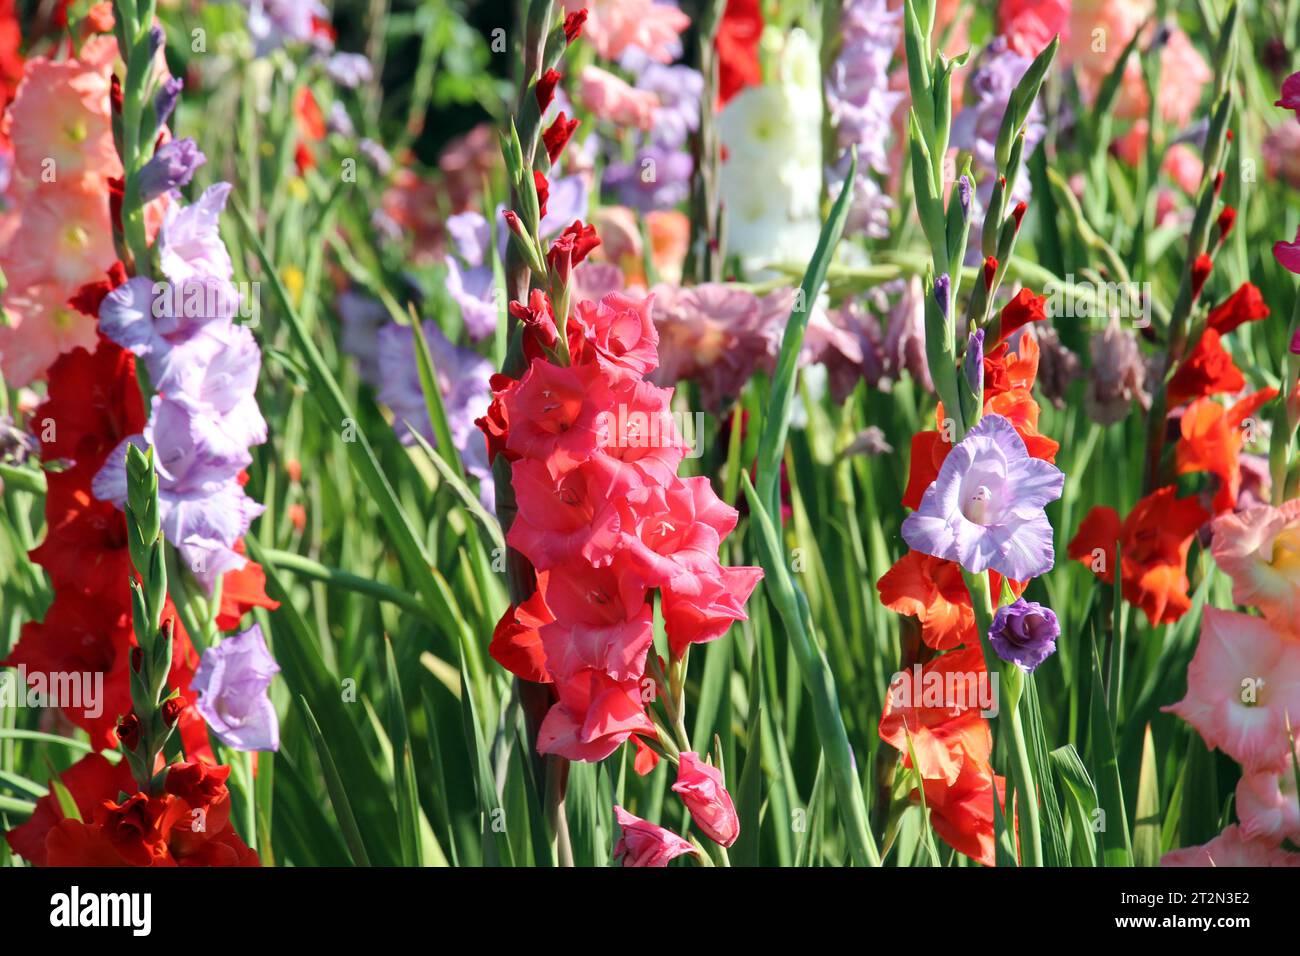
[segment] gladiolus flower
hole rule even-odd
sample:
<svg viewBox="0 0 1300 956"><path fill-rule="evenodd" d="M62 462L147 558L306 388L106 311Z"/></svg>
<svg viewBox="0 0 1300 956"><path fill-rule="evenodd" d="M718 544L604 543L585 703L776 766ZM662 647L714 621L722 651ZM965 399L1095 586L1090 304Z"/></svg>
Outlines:
<svg viewBox="0 0 1300 956"><path fill-rule="evenodd" d="M1294 499L1277 508L1266 505L1255 506L1238 513L1223 514L1213 522L1211 551L1219 568L1233 579L1232 599L1236 604L1258 607L1267 618L1284 626L1292 626L1300 617L1300 499Z"/></svg>
<svg viewBox="0 0 1300 956"><path fill-rule="evenodd" d="M1276 847L1265 841L1248 839L1242 827L1231 824L1212 840L1201 846L1170 851L1161 857L1160 867L1293 867L1300 866L1300 853L1291 853Z"/></svg>
<svg viewBox="0 0 1300 956"><path fill-rule="evenodd" d="M677 779L672 788L683 800L697 826L713 841L724 847L730 847L740 835L740 824L733 802L725 787L722 774L718 769L701 761L695 752L681 752Z"/></svg>
<svg viewBox="0 0 1300 956"><path fill-rule="evenodd" d="M1211 309L1207 319L1207 327L1216 331L1220 336L1228 334L1243 324L1267 318L1271 311L1264 302L1259 289L1251 282L1245 282L1230 296L1223 302Z"/></svg>
<svg viewBox="0 0 1300 956"><path fill-rule="evenodd" d="M1109 584L1114 582L1117 539L1121 545L1122 560L1121 577L1124 598L1142 609L1152 625L1177 621L1190 607L1186 562L1194 534L1211 517L1193 498L1176 499L1174 486L1165 486L1140 500L1122 523L1114 509L1097 505L1086 515L1068 546L1068 556L1089 566L1099 578Z"/></svg>
<svg viewBox="0 0 1300 956"><path fill-rule="evenodd" d="M635 816L619 806L614 806L615 816L622 833L614 848L614 860L621 859L623 867L666 867L672 859L685 854L693 854L697 852L689 842L674 833Z"/></svg>
<svg viewBox="0 0 1300 956"><path fill-rule="evenodd" d="M1189 400L1224 393L1236 393L1246 386L1245 377L1222 345L1219 332L1207 327L1197 345L1183 361L1169 382L1166 399L1171 408Z"/></svg>
<svg viewBox="0 0 1300 956"><path fill-rule="evenodd" d="M911 548L942 558L958 561L968 572L977 573L990 569L1021 581L1047 572L1053 565L1052 529L1042 508L1060 496L1065 476L1054 466L1028 455L1024 441L1008 420L1000 415L986 415L948 455L933 484L926 490L918 509L904 520L901 533Z"/></svg>
<svg viewBox="0 0 1300 956"><path fill-rule="evenodd" d="M1204 611L1200 639L1188 670L1188 692L1182 701L1162 709L1180 716L1200 732L1208 747L1221 749L1248 771L1290 769L1291 750L1287 732L1288 720L1300 712L1300 641L1260 618L1207 606Z"/></svg>

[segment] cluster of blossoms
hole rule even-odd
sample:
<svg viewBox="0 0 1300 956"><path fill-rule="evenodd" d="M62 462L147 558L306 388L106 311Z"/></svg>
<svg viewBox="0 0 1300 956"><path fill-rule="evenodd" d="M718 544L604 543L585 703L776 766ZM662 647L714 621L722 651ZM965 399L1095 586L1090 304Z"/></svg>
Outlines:
<svg viewBox="0 0 1300 956"><path fill-rule="evenodd" d="M1300 635L1296 630L1296 612L1300 605L1300 577L1295 555L1300 554L1300 500L1291 500L1278 507L1262 504L1216 518L1212 524L1212 552L1219 569L1233 579L1232 601L1258 610L1260 617L1206 606L1196 652L1188 668L1186 697L1165 709L1180 716L1199 732L1206 745L1224 752L1242 767L1235 803L1240 825L1231 825L1206 845L1169 852L1161 865L1213 866L1238 865L1300 866L1300 854L1280 848L1284 840L1300 844L1300 806L1297 802L1297 751L1293 739L1294 715L1300 711Z"/></svg>
<svg viewBox="0 0 1300 956"><path fill-rule="evenodd" d="M634 735L656 737L656 727L646 710L646 659L653 642L653 593L656 589L673 657L680 660L690 644L717 639L733 621L745 619L743 604L761 575L757 569L723 567L716 558L721 541L736 526L737 513L718 499L707 478L677 478L676 471L687 450L670 412L671 391L644 381L656 365L657 334L650 319L651 301L615 293L597 302L577 302L566 328L568 366L553 361L559 338L549 300L536 290L527 305L511 305L525 324L531 363L520 380L494 376L492 408L481 424L488 436L490 456L509 459L518 510L506 541L529 560L538 577L532 598L508 610L492 639L491 652L498 661L524 679L554 684L558 698L539 730L538 750L578 760L601 760Z"/></svg>
<svg viewBox="0 0 1300 956"><path fill-rule="evenodd" d="M109 293L99 308L100 333L143 361L154 390L149 419L141 434L124 440L158 450L163 531L207 592L212 593L218 576L247 564L235 547L263 508L244 492L242 473L251 462L250 447L267 441L267 426L254 397L262 355L250 329L234 321L240 306L240 293L232 282L233 266L217 227L230 187L223 183L209 187L197 202L185 207L173 201L160 229L154 249L164 280L137 275ZM123 508L126 499L125 444L113 451L93 482L95 496Z"/></svg>
<svg viewBox="0 0 1300 956"><path fill-rule="evenodd" d="M42 460L62 466L46 472L46 539L29 555L48 575L55 595L43 621L27 624L4 665L26 667L30 679L57 672L102 675L101 699L62 706L66 718L89 733L93 746L134 751L150 714L136 715L132 686L140 650L132 620L132 557L125 514L125 448L143 440L156 448L161 499L159 514L166 534L210 593L220 580L220 599L210 609L213 630L234 629L252 607L277 607L265 594L263 570L243 557L242 536L259 510L243 493L249 445L266 439L266 427L252 395L261 358L248 330L231 322L238 305L229 256L215 229L228 186L215 187L192 207L181 207L178 191L203 158L190 141L172 141L165 128L181 87L156 63L146 68L157 94L152 115L158 128L154 154L139 171L141 201L166 210L151 227L151 253L169 282L130 277L110 251L123 232L122 165L105 119L106 154L85 167L107 170L98 199L105 218L79 240L108 246L111 264L71 293L67 306L91 333L89 345L73 348L50 365L45 399L35 410ZM188 762L150 768L160 785L142 793L124 761L115 765L92 753L63 774L63 783L79 807L81 820L64 819L54 794L42 799L29 822L6 835L12 849L37 865L256 865L257 859L229 825L228 768L215 767L204 719L228 745L273 750L279 730L256 676L275 667L256 628L198 656L171 598L162 599L160 639L172 641L164 686L174 689L157 714L168 730L177 727ZM117 79L84 95L87 107L102 93L104 116L118 116ZM56 118L9 114L16 143L33 123L61 130ZM147 419L137 377L139 359L157 393ZM32 61L38 75L48 66Z"/></svg>
<svg viewBox="0 0 1300 956"><path fill-rule="evenodd" d="M917 773L935 831L955 849L987 865L994 865L994 796L1001 802L1002 779L994 775L990 761L993 740L986 715L996 709L996 684L990 685L972 598L963 574L986 575L996 605L1005 586L1016 599L996 611L988 637L997 656L1030 672L1053 652L1060 627L1051 610L1019 597L1030 579L1050 571L1054 563L1052 529L1042 509L1062 493L1064 476L1052 463L1060 445L1037 431L1039 409L1032 393L1039 360L1036 338L1022 331L1014 353L1009 342L1026 324L1044 319L1043 299L1022 289L1000 313L1001 340L985 352L981 332L973 336L966 363L981 377L983 415L959 443L953 444L941 402L936 413L937 429L914 435L904 506L915 510L903 522L902 534L910 548L876 584L884 607L917 618L921 643L892 683L879 728L881 738L904 754L905 765ZM948 688L942 695L927 694L927 687Z"/></svg>
<svg viewBox="0 0 1300 956"><path fill-rule="evenodd" d="M79 819L66 817L54 792L40 798L29 820L5 834L11 849L35 866L70 867L186 866L225 867L259 866L259 855L245 844L230 821L231 797L226 782L231 769L192 759L169 766L160 793L142 793L125 760L115 764L94 752L82 758L61 775L61 783L78 811Z"/></svg>
<svg viewBox="0 0 1300 956"><path fill-rule="evenodd" d="M901 39L901 8L890 10L885 0L851 0L842 6L840 52L826 76L826 103L836 134L836 142L844 154L839 167L828 172L833 194L838 194L847 173L848 150L855 145L858 150L859 171L852 184L853 198L846 229L876 238L886 236L891 199L883 193L872 173L886 176L891 168L887 148L892 132L892 118L904 94L889 89L888 69Z"/></svg>
<svg viewBox="0 0 1300 956"><path fill-rule="evenodd" d="M1185 564L1194 538L1212 517L1228 514L1268 498L1269 480L1265 459L1245 452L1246 443L1261 436L1250 425L1278 392L1273 387L1245 393L1246 380L1222 340L1243 324L1266 318L1270 314L1258 289L1248 281L1206 313L1200 335L1170 376L1164 392L1171 428L1177 430L1174 459L1174 475L1205 474L1210 479L1200 494L1181 498L1173 480L1149 491L1124 518L1111 506L1094 506L1083 519L1068 546L1068 556L1085 564L1105 583L1113 583L1117 569L1116 542L1119 546L1118 568L1124 599L1141 609L1152 625L1176 622L1192 607ZM1115 388L1096 393L1095 405L1128 408L1124 383L1135 378L1116 373L1107 378ZM1193 287L1197 300L1212 269L1213 259L1208 253L1193 264ZM1226 205L1218 218L1216 250L1222 247L1236 214ZM1228 405L1216 399L1231 395Z"/></svg>
<svg viewBox="0 0 1300 956"><path fill-rule="evenodd" d="M807 262L820 234L822 163L820 142L822 119L821 74L816 43L803 31L795 29L786 36L773 81L743 89L727 105L717 121L725 155L720 182L727 251L740 257L747 267L757 268L770 263Z"/></svg>
<svg viewBox="0 0 1300 956"><path fill-rule="evenodd" d="M115 186L120 190L122 167L114 146L110 108L110 77L118 52L114 38L96 33L83 41L77 57L57 60L37 56L27 62L5 115L0 135L12 149L12 160L7 163L6 209L0 234L0 265L7 282L3 303L5 319L0 325L0 371L10 387L20 387L41 378L59 355L79 346L94 349L96 339L95 324L68 301L84 283L99 280L116 259L107 201ZM100 15L91 25L111 30L111 12L105 22Z"/></svg>
<svg viewBox="0 0 1300 956"><path fill-rule="evenodd" d="M567 324L563 351L549 298L535 289L527 306L513 302L512 311L524 324L528 370L518 381L494 375L492 407L480 423L488 439L489 455L508 459L517 508L506 541L527 559L535 572L535 589L527 600L506 610L489 647L493 657L522 679L554 685L555 699L538 732L537 750L575 760L601 761L631 738L644 756L637 763L648 771L658 758L639 740L660 735L646 705L669 688L659 685L663 667L646 667L653 648L654 596L656 589L673 661L682 661L690 645L715 640L744 615L744 602L761 576L759 569L724 567L717 560L721 541L736 526L737 512L718 499L706 477L681 479L675 473L687 449L669 412L672 392L644 380L657 364L657 335L650 319L652 300L617 293L577 304ZM731 807L717 771L686 751L680 755L678 788L701 828L725 847L737 837L734 810L719 813L720 800ZM621 850L629 864L647 864L635 827L625 826ZM599 241L574 225L582 244ZM663 864L675 854L655 852L653 861ZM691 845L676 838L679 852L693 852ZM556 361L562 350L571 364Z"/></svg>

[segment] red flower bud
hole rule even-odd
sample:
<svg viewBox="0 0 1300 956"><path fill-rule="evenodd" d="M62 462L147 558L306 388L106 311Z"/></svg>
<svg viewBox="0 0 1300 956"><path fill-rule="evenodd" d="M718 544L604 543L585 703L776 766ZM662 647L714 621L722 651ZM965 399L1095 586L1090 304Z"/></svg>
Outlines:
<svg viewBox="0 0 1300 956"><path fill-rule="evenodd" d="M1027 210L1027 203L1021 200L1014 208L1012 214L1015 221L1017 231L1019 231L1024 216Z"/></svg>
<svg viewBox="0 0 1300 956"><path fill-rule="evenodd" d="M525 234L523 225L517 214L511 210L504 210L502 214L506 221L508 227L512 233L522 238Z"/></svg>
<svg viewBox="0 0 1300 956"><path fill-rule="evenodd" d="M998 261L994 256L989 256L984 260L983 269L983 274L986 291L990 291L992 287L993 282L998 266Z"/></svg>
<svg viewBox="0 0 1300 956"><path fill-rule="evenodd" d="M116 728L119 739L127 750L134 750L139 742L139 720L133 710L120 718Z"/></svg>
<svg viewBox="0 0 1300 956"><path fill-rule="evenodd" d="M1220 213L1216 224L1219 231L1219 241L1221 244L1225 240L1235 224L1236 212L1232 206L1225 205Z"/></svg>
<svg viewBox="0 0 1300 956"><path fill-rule="evenodd" d="M566 15L563 25L563 29L566 39L566 44L572 44L580 35L589 14L585 8Z"/></svg>
<svg viewBox="0 0 1300 956"><path fill-rule="evenodd" d="M549 184L545 176L539 170L534 170L533 173L535 188L537 194L539 207L539 217L545 218L547 211L547 206L549 195Z"/></svg>
<svg viewBox="0 0 1300 956"><path fill-rule="evenodd" d="M123 94L120 80L116 74L112 74L110 81L110 104L112 115L121 116L123 111Z"/></svg>
<svg viewBox="0 0 1300 956"><path fill-rule="evenodd" d="M579 123L577 119L568 120L565 112L561 111L549 128L543 132L543 141L550 161L552 165L556 162Z"/></svg>
<svg viewBox="0 0 1300 956"><path fill-rule="evenodd" d="M547 262L556 273L562 283L567 283L571 270L583 261L601 242L594 227L590 225L584 226L580 220L575 220L553 243L547 255Z"/></svg>
<svg viewBox="0 0 1300 956"><path fill-rule="evenodd" d="M1213 189L1214 193L1216 196L1220 193L1224 179L1224 173L1220 170L1215 177Z"/></svg>
<svg viewBox="0 0 1300 956"><path fill-rule="evenodd" d="M1202 252L1194 261L1191 267L1191 275L1193 300L1198 299L1212 269L1213 263L1209 255Z"/></svg>
<svg viewBox="0 0 1300 956"><path fill-rule="evenodd" d="M550 69L536 82L535 93L540 112L544 113L553 100L556 87L562 75L554 69Z"/></svg>
<svg viewBox="0 0 1300 956"><path fill-rule="evenodd" d="M171 727L175 725L186 708L186 703L181 697L175 696L164 701L161 706L161 713L166 726Z"/></svg>

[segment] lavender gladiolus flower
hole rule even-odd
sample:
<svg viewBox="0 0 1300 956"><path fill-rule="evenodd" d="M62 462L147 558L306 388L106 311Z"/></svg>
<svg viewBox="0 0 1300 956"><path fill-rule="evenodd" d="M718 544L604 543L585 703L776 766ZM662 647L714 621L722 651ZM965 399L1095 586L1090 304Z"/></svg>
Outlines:
<svg viewBox="0 0 1300 956"><path fill-rule="evenodd" d="M256 56L264 56L287 43L308 43L315 39L315 19L329 20L329 11L317 0L242 0L249 10L247 25L255 44Z"/></svg>
<svg viewBox="0 0 1300 956"><path fill-rule="evenodd" d="M248 629L230 636L204 652L190 686L199 694L196 709L223 744L240 751L278 751L279 743L278 717L267 693L271 680L281 669L270 654L259 625L255 624Z"/></svg>
<svg viewBox="0 0 1300 956"><path fill-rule="evenodd" d="M197 168L206 162L206 157L198 148L194 140L190 138L171 141L158 148L151 159L145 164L140 173L140 190L143 201L149 201L163 194L183 187L190 182Z"/></svg>
<svg viewBox="0 0 1300 956"><path fill-rule="evenodd" d="M1059 623L1054 611L1037 603L1020 598L1012 604L1001 607L996 612L989 631L990 644L998 657L1031 672L1056 650L1056 641L1060 633Z"/></svg>
<svg viewBox="0 0 1300 956"><path fill-rule="evenodd" d="M326 73L335 84L348 89L354 89L373 80L374 73L373 68L368 58L361 54L353 53L339 52L332 55L326 63Z"/></svg>
<svg viewBox="0 0 1300 956"><path fill-rule="evenodd" d="M976 192L979 210L972 225L972 232L981 229L983 209L987 208L994 182L999 174L995 158L998 135L1012 92L1032 62L1009 47L1004 36L994 38L982 56L980 66L968 82L967 95L974 100L953 119L951 145L971 152L978 185ZM1032 189L1025 165L1045 132L1039 105L1035 101L1025 125L1025 140L1020 169L1008 201L1008 208L1020 201L1028 201ZM979 249L978 236L972 236L971 249Z"/></svg>
<svg viewBox="0 0 1300 956"><path fill-rule="evenodd" d="M700 118L699 108L704 86L702 74L693 68L682 65L667 66L651 61L636 78L635 88L655 93L659 99L659 106L655 109L651 135L653 144L667 151L679 151L685 146L690 135L698 129Z"/></svg>
<svg viewBox="0 0 1300 956"><path fill-rule="evenodd" d="M1054 564L1053 531L1043 508L1062 494L1064 474L1052 464L1029 456L1022 439L1005 417L987 414L946 457L934 482L925 491L919 508L904 520L901 531L905 541L914 550L956 562L973 574L992 569L1013 580L1025 580L1049 571Z"/></svg>
<svg viewBox="0 0 1300 956"><path fill-rule="evenodd" d="M177 204L168 207L157 241L161 269L168 279L180 284L190 277L205 276L230 280L233 274L233 266L228 252L219 234L219 218L232 188L229 183L221 182L208 187L196 203L182 208Z"/></svg>
<svg viewBox="0 0 1300 956"><path fill-rule="evenodd" d="M92 482L93 495L124 509L127 495L125 460L127 442L143 449L154 445L159 482L159 511L164 535L178 550L203 587L210 592L220 574L243 567L248 560L234 550L235 543L247 533L252 521L265 509L246 495L237 475L252 461L246 449L213 446L204 436L201 409L185 397L153 397L150 420L143 433L126 439L113 451Z"/></svg>
<svg viewBox="0 0 1300 956"><path fill-rule="evenodd" d="M684 201L689 195L694 163L690 155L679 150L671 150L652 144L639 151L634 163L611 162L605 171L604 186L615 193L621 203L643 212L670 209Z"/></svg>
<svg viewBox="0 0 1300 956"><path fill-rule="evenodd" d="M471 350L458 347L448 340L436 323L426 320L423 330L432 355L453 444L461 456L467 472L481 481L480 495L487 507L493 506L494 498L485 445L474 421L486 413L491 400L489 380L495 369L489 361ZM392 409L396 420L395 427L403 443L412 443L411 428L432 444L436 442L419 376L413 331L408 327L391 323L380 329L378 337L378 365L381 372L377 398Z"/></svg>
<svg viewBox="0 0 1300 956"><path fill-rule="evenodd" d="M238 477L251 461L249 446L265 442L268 428L255 399L261 354L250 330L234 323L240 295L231 281L232 263L218 232L218 217L231 187L223 183L210 188L190 207L170 206L157 240L159 260L168 282L136 276L108 295L99 309L102 334L143 359L158 394L154 396L144 433L128 437L109 457L92 481L92 494L123 509L126 499L125 444L155 448L159 485L159 512L164 535L177 549L204 590L211 594L221 574L244 567L248 561L235 547L264 508L246 495Z"/></svg>
<svg viewBox="0 0 1300 956"><path fill-rule="evenodd" d="M891 118L904 94L889 89L889 67L901 36L901 9L890 11L886 0L848 0L841 15L842 44L839 55L826 75L826 102L839 145L846 153L853 144L858 147L859 163L850 210L848 228L879 239L886 235L892 200L881 190L872 173L883 174L889 172L887 147L892 133ZM846 156L828 175L833 195L842 189L848 166Z"/></svg>
<svg viewBox="0 0 1300 956"><path fill-rule="evenodd" d="M460 309L462 320L471 339L479 341L494 333L500 316L497 301L495 278L491 262L488 258L490 246L490 226L483 216L473 211L449 217L446 224L456 255L448 255L443 259L448 271L446 283L447 291Z"/></svg>

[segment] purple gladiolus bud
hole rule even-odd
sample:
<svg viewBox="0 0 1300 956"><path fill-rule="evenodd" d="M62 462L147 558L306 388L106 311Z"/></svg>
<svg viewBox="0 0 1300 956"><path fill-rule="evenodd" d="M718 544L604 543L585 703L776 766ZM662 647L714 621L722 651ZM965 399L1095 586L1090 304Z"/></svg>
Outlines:
<svg viewBox="0 0 1300 956"><path fill-rule="evenodd" d="M1017 665L1030 673L1056 650L1056 640L1060 634L1059 621L1052 610L1037 603L1019 598L1012 604L1001 607L997 610L989 631L990 644L1000 659Z"/></svg>
<svg viewBox="0 0 1300 956"><path fill-rule="evenodd" d="M160 127L166 123L172 114L178 101L185 82L179 78L169 78L164 81L155 97L154 106L157 125Z"/></svg>
<svg viewBox="0 0 1300 956"><path fill-rule="evenodd" d="M904 520L900 532L911 549L958 563L972 574L991 569L1020 582L1047 572L1054 564L1053 532L1043 508L1062 494L1064 474L1052 464L1030 456L1024 442L1009 420L998 414L985 415L949 453L937 476L924 493L919 508Z"/></svg>
<svg viewBox="0 0 1300 956"><path fill-rule="evenodd" d="M1300 329L1299 327L1292 337L1289 347L1290 354L1300 355Z"/></svg>
<svg viewBox="0 0 1300 956"><path fill-rule="evenodd" d="M945 273L935 278L933 289L933 295L943 317L947 319L950 312L950 300L951 284L950 277Z"/></svg>
<svg viewBox="0 0 1300 956"><path fill-rule="evenodd" d="M143 201L148 202L163 194L183 187L189 183L198 167L206 163L206 157L190 137L169 142L158 148L154 155L143 167L140 174L140 190Z"/></svg>
<svg viewBox="0 0 1300 956"><path fill-rule="evenodd" d="M985 333L984 329L976 329L970 335L964 361L964 369L967 380L973 393L980 395L983 381L983 358Z"/></svg>
<svg viewBox="0 0 1300 956"><path fill-rule="evenodd" d="M969 220L970 216L972 199L972 187L969 177L963 174L959 179L958 187L959 191L959 200L964 220Z"/></svg>
<svg viewBox="0 0 1300 956"><path fill-rule="evenodd" d="M149 50L151 59L165 43L165 33L161 26L155 24L150 27L149 34Z"/></svg>
<svg viewBox="0 0 1300 956"><path fill-rule="evenodd" d="M271 681L281 669L270 654L259 625L255 624L248 629L226 638L204 652L190 687L199 694L196 706L201 716L223 743L238 751L277 751L279 744L278 716L266 692Z"/></svg>

